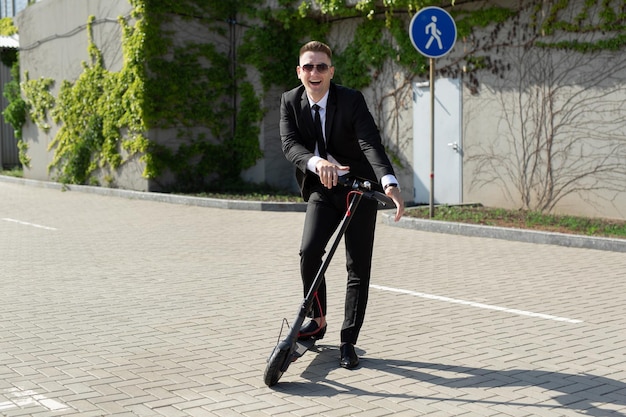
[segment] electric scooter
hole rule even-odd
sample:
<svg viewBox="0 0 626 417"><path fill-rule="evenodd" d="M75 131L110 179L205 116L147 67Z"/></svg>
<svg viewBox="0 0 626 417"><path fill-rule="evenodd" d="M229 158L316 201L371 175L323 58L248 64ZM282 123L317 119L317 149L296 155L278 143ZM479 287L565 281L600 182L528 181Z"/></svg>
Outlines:
<svg viewBox="0 0 626 417"><path fill-rule="evenodd" d="M312 306L316 293L324 279L324 275L335 252L362 198L377 200L382 206L391 208L395 206L393 201L383 193L373 190L370 182L346 175L339 178L338 183L351 189L348 207L344 216L338 226L336 237L326 257L322 263L310 288L300 306L297 314L290 327L287 336L275 346L267 361L267 365L264 374L264 382L269 387L274 386L291 364L314 346L316 339L313 337L298 341L298 333L304 321Z"/></svg>

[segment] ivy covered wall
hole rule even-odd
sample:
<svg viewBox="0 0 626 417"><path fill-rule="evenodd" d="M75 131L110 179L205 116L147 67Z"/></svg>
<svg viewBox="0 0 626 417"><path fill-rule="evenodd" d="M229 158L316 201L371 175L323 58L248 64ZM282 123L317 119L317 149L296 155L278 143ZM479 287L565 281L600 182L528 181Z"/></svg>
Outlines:
<svg viewBox="0 0 626 417"><path fill-rule="evenodd" d="M90 7L76 0L57 0L35 5L25 11L18 24L25 30L22 88L29 110L25 148L30 150L24 159L27 175L64 182L156 190L196 191L226 183L257 163L264 156L259 141L261 123L269 101L278 101L277 92L296 85L294 70L300 45L311 38L325 40L332 44L333 32L345 27L355 27L353 35L335 37L344 43L336 57L337 81L355 88L366 88L378 77L387 61L398 61L410 77L426 71L426 61L413 50L404 27L411 12L430 1L387 2L383 7L363 0L357 4L329 1L192 0L172 1L129 0L127 9L114 18L114 13L124 9L124 1L102 2L106 7ZM397 133L387 141L398 165L408 166L401 152ZM69 11L73 19L46 19ZM378 107L379 122L383 123L384 109ZM115 21L122 31L111 28ZM48 171L42 172L43 160ZM107 32L120 35L107 37ZM119 62L110 62L113 55Z"/></svg>
<svg viewBox="0 0 626 417"><path fill-rule="evenodd" d="M280 93L298 83L295 73L299 46L310 38L328 42L335 51L336 81L364 91L405 188L410 191L412 178L411 95L413 82L427 79L429 62L412 48L407 31L410 18L421 6L436 5L448 9L455 19L458 31L457 44L451 54L437 61L437 76L462 79L464 106L488 109L487 122L468 123L470 114L464 114L464 135L471 146L465 150L464 178L478 181L464 188L465 198L523 207L539 203L531 197L552 187L544 179L516 185L527 173L520 169L504 184L483 175L498 169L479 159L491 151L493 164L514 152L518 143L526 140L520 125L508 133L513 144L506 149L480 142L483 137L502 137L500 128L509 116L522 116L520 108L505 115L496 99L508 98L493 93L527 91L542 83L536 79L514 86L516 64L509 54L514 51L547 51L547 56L576 56L593 63L598 54L624 56L625 0L590 0L497 2L493 1L367 0L192 0L170 1L142 0L111 0L89 10L81 0L51 0L32 7L54 7L81 11L70 25L67 18L46 22L66 27L29 31L22 86L31 110L24 131L33 173L47 157L45 176L62 181L155 190L200 190L223 185L243 172L271 183L273 175L284 176L284 160L277 153L277 107ZM82 58L62 62L39 47L43 39L48 47L62 39L49 40L50 33L72 34L63 38L64 49L84 51ZM566 164L566 159L548 161L539 158L534 165L549 175L555 163ZM590 81L574 76L559 80L564 84L578 82L586 91L596 91ZM619 144L610 148L618 165L623 151ZM544 154L550 142L543 137L535 154ZM620 188L612 186L605 198L619 199ZM17 25L31 29L28 10ZM45 158L32 149L46 141ZM622 98L618 86L610 100ZM615 181L622 174L612 164ZM577 196L581 202L590 197L588 193ZM621 116L622 109L614 106L612 111ZM521 166L528 161L507 161ZM508 194L506 202L495 195ZM564 129L554 137L567 136ZM529 66L525 74L536 75ZM607 187L600 180L595 188ZM43 68L42 62L56 63Z"/></svg>
<svg viewBox="0 0 626 417"><path fill-rule="evenodd" d="M135 0L112 3L100 2L100 7L71 0L57 0L32 6L18 20L26 35L22 41L29 46L22 55L23 93L28 104L29 117L25 127L30 160L26 165L26 175L48 178L66 183L91 184L150 190L199 191L238 177L241 171L253 165L262 155L259 145L259 123L263 114L259 99L243 68L234 59L238 40L232 32L239 12L258 2L187 1L167 2ZM72 19L64 19L65 27L38 24L48 16L63 13L73 9ZM82 55L68 45L67 39L79 44L84 37ZM45 51L55 51L57 55L48 62ZM54 31L65 34L54 37L46 34ZM41 38L46 40L46 50L40 47ZM46 173L40 172L43 160L47 168ZM60 61L72 61L66 68ZM82 17L86 20L84 24L75 23ZM48 145L42 152L42 142Z"/></svg>

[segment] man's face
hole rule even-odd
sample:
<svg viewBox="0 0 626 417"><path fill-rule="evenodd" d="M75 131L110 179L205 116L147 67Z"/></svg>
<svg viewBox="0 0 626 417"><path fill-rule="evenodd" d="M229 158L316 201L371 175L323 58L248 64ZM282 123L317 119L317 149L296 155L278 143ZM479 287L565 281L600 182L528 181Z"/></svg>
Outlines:
<svg viewBox="0 0 626 417"><path fill-rule="evenodd" d="M323 98L330 87L330 82L334 75L334 67L331 66L330 58L324 52L314 52L308 51L300 56L299 65L296 69L298 77L301 81L310 97L316 102Z"/></svg>

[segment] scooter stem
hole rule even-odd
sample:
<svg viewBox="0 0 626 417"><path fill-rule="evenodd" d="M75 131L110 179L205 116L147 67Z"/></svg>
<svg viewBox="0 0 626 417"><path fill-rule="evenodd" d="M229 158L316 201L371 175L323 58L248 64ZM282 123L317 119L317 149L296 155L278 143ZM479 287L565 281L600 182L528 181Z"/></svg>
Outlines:
<svg viewBox="0 0 626 417"><path fill-rule="evenodd" d="M293 327L297 327L296 335L300 328L303 321L311 307L314 300L314 295L319 288L324 278L324 275L337 248L351 220L353 215L359 204L362 198L362 192L356 190L351 198L349 206L341 221L336 237L328 253L319 269L313 282L301 306Z"/></svg>

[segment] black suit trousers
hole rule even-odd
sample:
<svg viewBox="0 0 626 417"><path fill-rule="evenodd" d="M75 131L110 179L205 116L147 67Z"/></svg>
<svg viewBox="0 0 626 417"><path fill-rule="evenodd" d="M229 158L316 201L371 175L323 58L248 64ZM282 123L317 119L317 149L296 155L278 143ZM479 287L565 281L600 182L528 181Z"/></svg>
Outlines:
<svg viewBox="0 0 626 417"><path fill-rule="evenodd" d="M347 284L346 290L344 319L341 331L341 341L356 344L364 319L368 297L377 208L377 202L363 197L353 215L344 237L346 252ZM349 188L337 185L331 191L319 184L312 187L311 194L308 200L300 251L300 264L305 296L307 294L321 265L326 248L346 212L349 202ZM312 317L325 316L327 307L327 285L324 279L318 290L316 299L313 304Z"/></svg>

